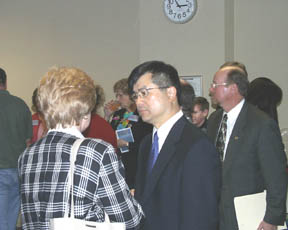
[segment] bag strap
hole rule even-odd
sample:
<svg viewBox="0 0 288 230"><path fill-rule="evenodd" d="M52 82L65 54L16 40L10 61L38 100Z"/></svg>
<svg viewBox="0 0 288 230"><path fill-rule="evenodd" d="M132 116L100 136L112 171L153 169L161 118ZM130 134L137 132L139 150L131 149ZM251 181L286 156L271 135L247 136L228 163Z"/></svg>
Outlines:
<svg viewBox="0 0 288 230"><path fill-rule="evenodd" d="M71 149L70 160L70 168L68 178L68 196L67 205L65 210L64 217L68 218L69 208L69 204L70 190L72 194L71 197L71 213L70 218L75 218L74 213L74 199L73 194L74 194L73 190L74 186L74 168L77 156L77 153L81 144L85 139L86 138L80 138L75 141ZM105 218L104 216L105 221L103 222L107 223L110 223L110 220L108 215L104 210L104 212Z"/></svg>
<svg viewBox="0 0 288 230"><path fill-rule="evenodd" d="M74 168L76 160L78 150L81 144L85 139L86 138L80 138L75 141L71 149L70 158L70 167L68 177L68 198L64 215L64 217L68 218L69 208L69 204L70 190L72 194L71 197L71 218L74 218L74 200L73 196L74 178Z"/></svg>

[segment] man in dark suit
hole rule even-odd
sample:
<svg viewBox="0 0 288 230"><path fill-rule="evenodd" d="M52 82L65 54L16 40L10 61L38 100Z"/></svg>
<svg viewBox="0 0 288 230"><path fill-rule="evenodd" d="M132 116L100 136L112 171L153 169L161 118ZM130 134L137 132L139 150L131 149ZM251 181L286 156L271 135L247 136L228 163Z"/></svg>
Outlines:
<svg viewBox="0 0 288 230"><path fill-rule="evenodd" d="M161 229L170 230L213 230L217 228L218 222L218 204L220 188L220 163L219 156L213 145L203 133L197 128L188 122L180 109L179 100L181 94L179 77L176 69L170 65L157 61L146 62L136 67L129 76L129 88L132 98L136 103L139 113L144 121L154 125L153 134L145 137L140 146L138 162L138 167L136 179L136 191L135 196L142 206L146 217L142 227L145 230L157 230Z"/></svg>
<svg viewBox="0 0 288 230"><path fill-rule="evenodd" d="M236 66L225 66L217 71L211 84L210 93L212 100L217 102L222 108L217 111L210 116L208 122L208 135L215 143L222 157L222 185L220 207L220 230L234 230L238 229L238 225L234 205L234 198L240 196L259 193L266 190L266 209L264 218L259 224L258 230L275 230L277 225L283 224L286 215L285 208L287 189L287 176L285 172L286 160L280 133L278 126L275 121L270 118L260 110L245 101L249 84L247 74L240 68ZM227 130L223 129L225 123ZM221 145L221 139L223 139L223 145ZM227 122L224 121L227 116Z"/></svg>

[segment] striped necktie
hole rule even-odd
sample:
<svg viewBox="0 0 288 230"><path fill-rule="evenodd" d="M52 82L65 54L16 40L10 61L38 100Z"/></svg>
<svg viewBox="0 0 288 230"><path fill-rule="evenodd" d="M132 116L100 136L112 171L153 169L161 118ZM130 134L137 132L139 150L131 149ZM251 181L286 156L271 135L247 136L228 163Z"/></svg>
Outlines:
<svg viewBox="0 0 288 230"><path fill-rule="evenodd" d="M228 117L226 113L225 113L222 120L220 129L219 130L216 142L216 147L219 153L220 153L220 157L223 162L224 160L224 153L226 137L227 127L227 119Z"/></svg>

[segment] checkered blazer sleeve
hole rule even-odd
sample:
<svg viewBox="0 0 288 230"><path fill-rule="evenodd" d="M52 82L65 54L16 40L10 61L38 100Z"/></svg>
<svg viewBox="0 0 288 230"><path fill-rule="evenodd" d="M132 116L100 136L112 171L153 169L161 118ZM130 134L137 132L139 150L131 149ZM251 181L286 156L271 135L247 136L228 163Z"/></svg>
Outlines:
<svg viewBox="0 0 288 230"><path fill-rule="evenodd" d="M134 229L139 225L140 221L144 214L141 207L131 194L127 185L125 181L124 174L124 168L122 163L119 159L115 152L113 147L109 145L104 152L100 165L99 174L99 182L97 191L97 195L100 200L106 213L109 215L110 221L115 222L125 222L126 226L126 229Z"/></svg>

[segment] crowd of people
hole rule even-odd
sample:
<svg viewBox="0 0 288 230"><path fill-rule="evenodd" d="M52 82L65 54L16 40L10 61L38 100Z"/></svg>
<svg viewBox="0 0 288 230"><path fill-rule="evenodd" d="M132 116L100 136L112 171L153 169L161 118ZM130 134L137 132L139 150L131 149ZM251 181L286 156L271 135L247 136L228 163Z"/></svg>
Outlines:
<svg viewBox="0 0 288 230"><path fill-rule="evenodd" d="M277 106L282 102L282 89L270 79L265 77L256 78L249 83L247 71L245 65L239 62L225 62L215 73L209 92L211 99L211 106L216 109L209 115L210 104L206 98L200 96L196 97L192 86L180 78L175 67L160 61L149 61L136 66L127 78L121 79L114 84L115 99L105 103L104 89L82 70L70 67L52 68L43 76L32 97L32 114L23 100L10 94L7 88L7 77L5 71L0 68L0 224L0 230L15 230L18 214L20 209L22 229L50 229L50 221L55 218L63 217L70 199L69 195L68 177L72 147L76 140L85 138L78 150L74 168L74 178L73 193L75 218L91 221L103 222L106 213L111 222L124 222L127 229L156 230L160 229L175 230L199 229L208 230L239 230L234 202L235 197L260 193L266 190L266 204L265 215L254 229L261 230L276 230L278 225L283 225L287 214L286 207L288 175L287 170L287 161L278 123ZM104 118L98 113L103 106Z"/></svg>

